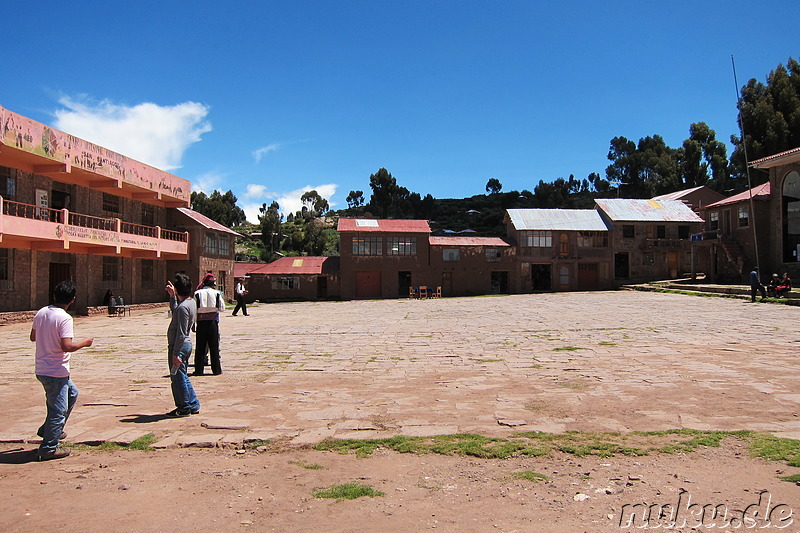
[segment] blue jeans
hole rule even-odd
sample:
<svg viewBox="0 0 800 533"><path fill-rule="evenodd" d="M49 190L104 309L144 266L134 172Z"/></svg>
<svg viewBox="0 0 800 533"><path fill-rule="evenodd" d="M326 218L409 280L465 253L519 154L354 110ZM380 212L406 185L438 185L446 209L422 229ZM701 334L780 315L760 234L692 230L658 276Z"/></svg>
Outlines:
<svg viewBox="0 0 800 533"><path fill-rule="evenodd" d="M78 390L69 377L60 378L42 375L36 375L37 379L41 382L44 388L46 399L47 414L44 424L40 427L39 432L43 438L39 450L39 455L55 451L59 443L60 436L78 397Z"/></svg>
<svg viewBox="0 0 800 533"><path fill-rule="evenodd" d="M186 341L181 348L180 355L182 362L181 366L175 374L170 374L171 380L171 387L175 405L179 410L198 410L200 405L188 376L188 360L192 352L192 342ZM169 346L168 366L171 370L172 364L172 360L173 346Z"/></svg>

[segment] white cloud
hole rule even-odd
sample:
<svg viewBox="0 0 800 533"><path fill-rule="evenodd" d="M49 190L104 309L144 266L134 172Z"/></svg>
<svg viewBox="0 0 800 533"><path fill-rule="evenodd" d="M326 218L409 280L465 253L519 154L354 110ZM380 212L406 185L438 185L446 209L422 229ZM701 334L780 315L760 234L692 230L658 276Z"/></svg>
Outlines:
<svg viewBox="0 0 800 533"><path fill-rule="evenodd" d="M192 192L202 192L209 196L213 191L218 190L221 192L225 192L220 188L220 184L224 183L227 179L227 174L215 171L209 171L197 177L192 180Z"/></svg>
<svg viewBox="0 0 800 533"><path fill-rule="evenodd" d="M275 143L263 147L256 150L251 153L255 159L256 163L259 163L263 157L265 155L270 152L278 150L280 147L280 145Z"/></svg>
<svg viewBox="0 0 800 533"><path fill-rule="evenodd" d="M265 185L255 184L248 184L246 187L245 198L263 198L267 197L267 193L268 189Z"/></svg>
<svg viewBox="0 0 800 533"><path fill-rule="evenodd" d="M331 210L336 204L331 200L339 186L335 184L326 184L315 186L308 186L285 193L270 192L266 186L258 184L248 184L244 196L249 201L237 203L244 210L247 221L258 224L259 210L264 203L270 204L273 200L278 202L281 212L284 216L301 210L302 204L300 198L306 191L316 190L320 196L328 200Z"/></svg>
<svg viewBox="0 0 800 533"><path fill-rule="evenodd" d="M336 204L330 199L335 195L338 185L334 184L325 184L316 186L307 186L284 194L277 199L281 212L285 214L294 213L301 210L303 205L300 199L303 194L311 190L316 190L319 195L327 200L332 210Z"/></svg>
<svg viewBox="0 0 800 533"><path fill-rule="evenodd" d="M205 119L209 111L207 106L193 102L186 102L172 106L162 106L152 103L143 103L133 106L117 105L107 100L96 103L89 103L63 96L58 102L66 108L55 111L55 127L86 140L163 170L179 169L184 152L192 144L200 141L202 135L213 129Z"/></svg>

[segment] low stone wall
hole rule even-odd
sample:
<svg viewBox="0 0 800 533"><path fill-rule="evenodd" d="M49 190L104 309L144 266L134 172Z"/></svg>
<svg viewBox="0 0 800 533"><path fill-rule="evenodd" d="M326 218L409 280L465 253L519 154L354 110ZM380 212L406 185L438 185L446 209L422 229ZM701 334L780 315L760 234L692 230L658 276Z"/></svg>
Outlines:
<svg viewBox="0 0 800 533"><path fill-rule="evenodd" d="M32 322L35 315L38 310L33 310L29 311L21 311L0 313L0 325L24 322ZM129 306L132 314L140 311L162 309L166 312L169 308L169 302L158 302L156 303L134 304ZM108 315L107 306L87 307L87 316Z"/></svg>

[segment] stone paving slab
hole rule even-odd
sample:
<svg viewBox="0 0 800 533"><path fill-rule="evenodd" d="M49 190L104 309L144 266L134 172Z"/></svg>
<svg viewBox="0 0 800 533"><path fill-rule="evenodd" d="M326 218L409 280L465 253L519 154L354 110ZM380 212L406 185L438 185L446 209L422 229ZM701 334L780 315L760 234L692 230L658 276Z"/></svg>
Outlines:
<svg viewBox="0 0 800 533"><path fill-rule="evenodd" d="M73 380L81 392L67 429L69 442L125 442L152 432L159 446L232 446L274 438L297 444L313 444L327 437L366 438L401 434L419 436L467 432L506 437L520 431L630 431L680 428L770 431L782 436L800 438L800 347L797 330L799 308L726 299L631 291L619 291L426 300L391 300L254 305L250 317L222 317L221 342L224 374L191 378L201 403L201 414L181 419L164 418L172 405L166 358L166 331L169 319L165 310L152 310L121 319L98 316L75 318L76 336L95 336L95 345L73 355ZM0 368L0 442L36 442L35 432L44 418L44 394L33 373L33 345L28 339L30 324L4 324L3 363Z"/></svg>

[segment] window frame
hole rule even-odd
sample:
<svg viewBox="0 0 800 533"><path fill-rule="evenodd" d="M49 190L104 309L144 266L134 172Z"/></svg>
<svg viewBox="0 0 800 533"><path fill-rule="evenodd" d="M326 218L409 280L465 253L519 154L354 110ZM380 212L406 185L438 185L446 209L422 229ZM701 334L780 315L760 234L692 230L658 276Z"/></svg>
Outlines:
<svg viewBox="0 0 800 533"><path fill-rule="evenodd" d="M352 237L352 256L369 257L377 257L383 255L383 236L366 233L355 233Z"/></svg>
<svg viewBox="0 0 800 533"><path fill-rule="evenodd" d="M399 236L386 236L386 256L417 256L417 236L409 236L401 235Z"/></svg>
<svg viewBox="0 0 800 533"><path fill-rule="evenodd" d="M521 247L532 248L552 248L553 244L553 232L550 230L523 230L519 232Z"/></svg>

